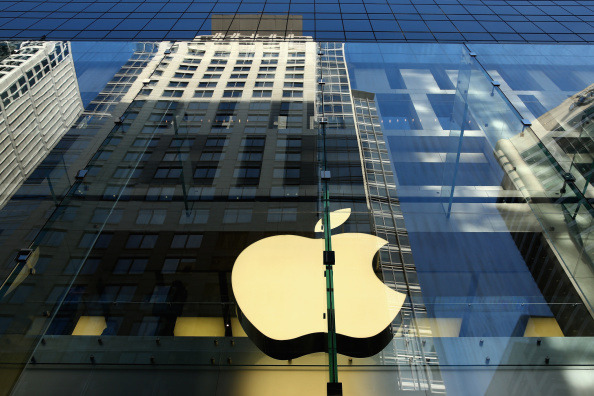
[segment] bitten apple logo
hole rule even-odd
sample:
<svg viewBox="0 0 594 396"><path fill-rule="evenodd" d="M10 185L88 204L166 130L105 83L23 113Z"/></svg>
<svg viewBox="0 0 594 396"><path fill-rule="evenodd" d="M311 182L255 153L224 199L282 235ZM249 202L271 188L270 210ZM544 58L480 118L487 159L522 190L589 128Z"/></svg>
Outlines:
<svg viewBox="0 0 594 396"><path fill-rule="evenodd" d="M314 239L291 235L279 235L260 240L247 247L238 257L232 270L232 286L238 306L239 320L247 334L264 353L276 359L289 359L315 352L327 352L326 284L322 259L324 247L324 238ZM377 251L388 242L376 236L359 233L344 233L332 236L332 244L336 257L336 263L333 268L337 345L338 353L354 357L368 357L381 351L392 339L390 325L402 307L405 295L389 288L376 276L372 268L372 260ZM345 222L350 215L350 208L331 213L331 224L333 228ZM319 220L315 232L322 232L322 224Z"/></svg>

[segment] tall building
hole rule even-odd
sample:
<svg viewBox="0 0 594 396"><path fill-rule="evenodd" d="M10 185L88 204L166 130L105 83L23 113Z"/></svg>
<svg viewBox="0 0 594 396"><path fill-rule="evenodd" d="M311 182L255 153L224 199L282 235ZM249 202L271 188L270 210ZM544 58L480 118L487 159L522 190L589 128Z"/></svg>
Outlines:
<svg viewBox="0 0 594 396"><path fill-rule="evenodd" d="M50 151L60 140L82 111L82 103L69 44L60 42L24 42L8 56L0 62L0 144L1 148L0 159L2 166L0 177L0 208L10 199L12 195L33 172Z"/></svg>
<svg viewBox="0 0 594 396"><path fill-rule="evenodd" d="M86 109L63 124L66 130L0 208L0 394L197 394L209 395L591 395L594 271L592 265L594 201L592 195L591 87L594 79L594 5L589 1L339 0L338 2L32 2L0 3L0 36L11 40L37 40L22 46L68 48ZM40 120L57 122L60 118L47 110L35 114ZM9 41L2 48L16 48L23 42ZM36 107L20 106L24 115ZM44 40L71 40L69 45Z"/></svg>

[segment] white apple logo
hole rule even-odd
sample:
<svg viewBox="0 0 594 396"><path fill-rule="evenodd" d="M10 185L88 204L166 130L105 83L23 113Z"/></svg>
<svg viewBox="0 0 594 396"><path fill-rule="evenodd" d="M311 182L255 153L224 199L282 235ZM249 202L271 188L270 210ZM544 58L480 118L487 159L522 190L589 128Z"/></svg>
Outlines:
<svg viewBox="0 0 594 396"><path fill-rule="evenodd" d="M326 286L322 261L325 239L313 239L292 235L279 235L260 240L247 247L237 258L232 271L232 287L238 306L238 317L245 331L261 350L273 358L289 359L315 352L326 352L327 328ZM332 236L332 244L337 260L333 268L337 346L339 353L355 357L368 357L380 351L391 341L390 325L400 310L406 296L389 288L377 278L372 268L372 260L377 251L388 242L376 236L359 233L344 233ZM345 222L350 215L350 208L331 213L331 224L333 228ZM320 220L315 231L322 231Z"/></svg>

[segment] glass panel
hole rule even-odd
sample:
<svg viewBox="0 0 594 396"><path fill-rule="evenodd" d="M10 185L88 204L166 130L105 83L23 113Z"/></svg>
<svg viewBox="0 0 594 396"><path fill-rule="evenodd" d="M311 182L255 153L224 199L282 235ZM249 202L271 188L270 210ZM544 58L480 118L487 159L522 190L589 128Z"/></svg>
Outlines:
<svg viewBox="0 0 594 396"><path fill-rule="evenodd" d="M0 350L4 393L39 394L47 376L49 390L66 377L76 385L118 384L134 369L165 375L173 368L200 372L206 389L238 395L243 384L265 378L270 365L292 378L307 372L297 388L339 379L350 393L375 380L379 395L414 391L435 394L494 394L543 379L542 367L553 382L567 375L561 394L580 394L582 373L572 368L592 366L592 237L593 221L589 133L590 48L555 46L563 55L575 54L577 67L552 59L549 47L466 45L461 44L316 42L303 31L284 38L290 17L276 37L225 37L229 30L190 41L136 42L83 42L39 41L9 42L0 60L0 182L4 187L0 209ZM455 24L410 21L402 26L418 35L449 32ZM232 368L228 391L210 382L210 366ZM335 25L334 5L320 5L330 16L315 21L321 33ZM373 33L368 22L352 22L361 41ZM229 23L221 14L210 25L262 23L261 17ZM91 370L90 379L75 379L75 370ZM272 17L265 22L270 35L279 28ZM560 394L557 387L548 387L542 394ZM252 383L249 392L269 394ZM147 394L159 387L146 380ZM357 4L344 7L357 16ZM176 30L154 21L154 28ZM510 379L509 367L522 371ZM336 343L329 338L335 321ZM379 16L386 7L373 5ZM46 375L59 366L63 372ZM100 385L101 394L112 385Z"/></svg>

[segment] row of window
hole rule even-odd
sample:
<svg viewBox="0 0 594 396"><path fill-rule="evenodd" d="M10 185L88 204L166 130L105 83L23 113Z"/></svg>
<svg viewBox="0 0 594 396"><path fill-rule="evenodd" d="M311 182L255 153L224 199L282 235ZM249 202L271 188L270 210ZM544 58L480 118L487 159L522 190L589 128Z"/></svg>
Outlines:
<svg viewBox="0 0 594 396"><path fill-rule="evenodd" d="M222 51L218 50L214 52L213 57L218 58L226 58L230 57L231 53L230 51ZM277 52L268 52L264 51L261 57L265 59L272 58L279 58L281 53ZM300 51L291 51L286 55L290 58L304 58L306 54ZM206 53L206 51L193 48L189 47L189 53L195 56L204 56ZM255 52L246 52L242 51L237 54L237 57L242 58L255 58ZM201 43L192 43L195 45L199 45ZM171 49L175 52L174 48Z"/></svg>
<svg viewBox="0 0 594 396"><path fill-rule="evenodd" d="M173 201L174 197L178 198L182 198L181 194L176 194L176 190L174 186L169 187L149 187L143 199L147 201ZM215 187L202 186L204 187L192 187L183 195L183 199L190 201L213 200L215 195ZM102 198L104 200L114 200L118 199L123 201L130 200L132 191L132 186L107 186L104 191ZM251 186L238 186L229 188L227 198L231 200L248 199L254 199L257 192L257 187ZM290 198L299 196L299 185L271 186L269 196L273 198ZM336 186L347 190L351 186ZM341 195L352 194L352 192L345 192Z"/></svg>
<svg viewBox="0 0 594 396"><path fill-rule="evenodd" d="M181 72L177 72L173 74L173 78L182 79L191 79L195 78L194 73ZM303 79L304 75L303 73L294 73L294 70L287 70L288 73L285 73L285 79ZM248 73L243 72L235 72L230 74L229 79L248 79ZM275 79L275 74L269 72L274 70L268 70L268 72L258 73L256 77L259 79ZM211 72L206 72L202 77L202 79L218 79L221 77L221 73ZM155 85L158 80L151 80L147 85Z"/></svg>
<svg viewBox="0 0 594 396"><path fill-rule="evenodd" d="M286 98L303 98L303 91L299 90L284 90L282 96ZM267 98L272 97L272 90L252 90L252 97L257 98ZM214 90L194 90L194 98L211 98L214 94ZM243 91L241 90L224 90L222 97L227 98L235 98L242 97ZM165 90L162 96L169 97L182 97L184 90ZM262 86L266 86L263 83Z"/></svg>

